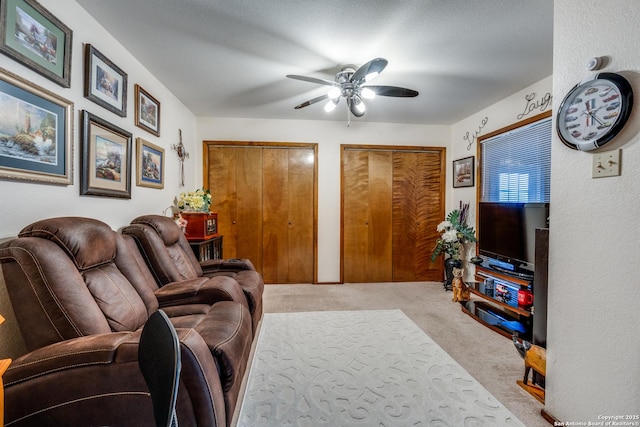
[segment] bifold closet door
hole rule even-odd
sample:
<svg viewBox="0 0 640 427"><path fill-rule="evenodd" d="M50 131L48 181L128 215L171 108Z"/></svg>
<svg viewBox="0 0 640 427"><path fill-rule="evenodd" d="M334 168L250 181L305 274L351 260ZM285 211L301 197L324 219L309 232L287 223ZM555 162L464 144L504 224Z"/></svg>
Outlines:
<svg viewBox="0 0 640 427"><path fill-rule="evenodd" d="M363 282L384 282L392 280L392 201L393 153L389 151L343 150L343 186L342 190L343 204L343 280L348 283Z"/></svg>
<svg viewBox="0 0 640 427"><path fill-rule="evenodd" d="M262 212L263 196L262 149L251 147L235 147L208 145L208 152L208 187L212 194L212 203L211 210L218 213L218 232L223 235L223 254L225 258L245 258L250 259L258 271L262 271L263 265L263 245Z"/></svg>
<svg viewBox="0 0 640 427"><path fill-rule="evenodd" d="M223 237L223 253L225 258L249 258L262 275L266 283L313 283L315 279L315 193L316 189L315 154L314 148L301 147L216 145L210 142L207 146L208 158L208 174L205 180L209 185L213 197L212 211L218 212L218 228Z"/></svg>
<svg viewBox="0 0 640 427"><path fill-rule="evenodd" d="M426 152L394 152L393 183L393 281L442 281L442 267L440 262L432 263L429 258L438 236L437 225L443 220L444 192L444 178L441 168L443 163L440 151Z"/></svg>
<svg viewBox="0 0 640 427"><path fill-rule="evenodd" d="M263 153L263 175L264 189L263 224L264 260L262 274L266 283L311 283L313 279L314 256L313 249L313 216L314 204L312 196L314 189L314 167L313 163L314 153L312 149L297 148L264 148Z"/></svg>
<svg viewBox="0 0 640 427"><path fill-rule="evenodd" d="M342 149L342 274L344 282L433 281L442 281L442 264L430 262L430 255L438 235L436 229L444 214L444 149L406 149L350 146Z"/></svg>

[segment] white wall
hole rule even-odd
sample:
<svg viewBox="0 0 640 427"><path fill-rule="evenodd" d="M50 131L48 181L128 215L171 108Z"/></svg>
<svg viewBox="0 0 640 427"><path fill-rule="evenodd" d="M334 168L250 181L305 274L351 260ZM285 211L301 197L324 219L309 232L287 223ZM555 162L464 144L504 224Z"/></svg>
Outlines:
<svg viewBox="0 0 640 427"><path fill-rule="evenodd" d="M214 140L268 141L289 142L307 142L318 143L318 282L339 282L340 275L340 144L412 145L421 146L448 146L450 139L450 126L403 125L397 124L365 123L352 120L350 128L346 126L346 121L331 121L273 120L199 118L197 124L199 141ZM318 115L326 114L320 109ZM202 148L198 153L202 157Z"/></svg>
<svg viewBox="0 0 640 427"><path fill-rule="evenodd" d="M638 78L640 33L637 29L640 18L640 6L637 0L555 0L554 5L554 109L557 110L565 94L587 74L585 66L588 59L595 56L609 56L608 63L604 71L625 72L632 82L636 100L629 124L621 134L603 149L622 148L622 175L618 177L591 179L592 153L577 152L565 147L554 133L552 149L552 169L550 234L549 299L546 410L561 421L599 421L599 415L640 415L640 340L638 336L640 321L640 263L638 257L640 194L637 174L640 169L639 112L640 82Z"/></svg>
<svg viewBox="0 0 640 427"><path fill-rule="evenodd" d="M75 1L41 0L40 3L73 30L71 88L64 88L4 55L0 55L0 66L73 102L74 106L73 163L73 185L59 186L0 180L0 237L11 236L33 221L47 217L72 215L89 216L103 220L114 228L123 226L136 216L147 213L162 213L163 209L172 203L173 197L180 192L178 185L178 158L169 146L179 141L178 128L183 129L183 139L188 151L195 151L195 116L121 45L116 41L82 8ZM82 110L86 110L133 134L131 200L88 196L79 196L81 173L79 168L81 123L80 116ZM128 74L127 117L122 118L83 97L84 74L83 65L84 43L90 43ZM135 137L140 137L165 149L166 163L164 190L135 186ZM161 138L156 137L134 125L134 86L136 82L161 102ZM187 189L200 183L199 167L195 167L194 160L187 160Z"/></svg>
<svg viewBox="0 0 640 427"><path fill-rule="evenodd" d="M478 187L478 178L476 173L476 180L473 187L468 187L453 189L451 181L452 177L452 161L471 156L475 156L475 166L478 171L477 138L520 121L524 120L551 109L552 105L552 77L550 76L468 117L453 125L451 129L451 145L448 152L447 174L448 178L447 191L447 212L458 208L460 201L464 203L470 203L470 213L468 223L475 227L476 221L476 204ZM473 264L468 264L465 273L466 280L472 280L474 269ZM468 245L466 257L467 260L475 255L475 245Z"/></svg>
<svg viewBox="0 0 640 427"><path fill-rule="evenodd" d="M73 0L38 0L73 31L71 88L64 88L0 53L0 66L73 102L74 106L73 159L73 185L60 186L4 180L0 180L0 239L14 236L25 226L39 219L57 216L86 216L101 219L115 229L125 225L137 216L149 213L161 214L179 192L177 155L170 150L170 146L178 142L178 129L183 129L183 140L189 152L196 151L195 135L196 117L146 69ZM81 176L79 168L81 123L79 118L81 110L86 110L133 134L131 200L100 197L79 196ZM83 43L90 43L128 74L127 117L123 119L83 97ZM135 186L135 137L141 137L165 149L165 188L161 190ZM134 86L136 82L161 102L161 137L156 137L134 125ZM0 326L0 358L13 357L25 351L0 273L0 313L6 317L6 322ZM186 188L191 189L201 183L201 168L192 157L186 164Z"/></svg>

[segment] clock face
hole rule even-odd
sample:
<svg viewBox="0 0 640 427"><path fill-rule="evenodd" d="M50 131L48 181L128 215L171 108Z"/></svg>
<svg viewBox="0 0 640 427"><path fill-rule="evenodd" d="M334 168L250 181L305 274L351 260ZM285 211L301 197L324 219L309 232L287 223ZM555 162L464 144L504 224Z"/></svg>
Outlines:
<svg viewBox="0 0 640 427"><path fill-rule="evenodd" d="M623 127L629 117L633 103L631 86L625 78L617 74L609 73L600 73L596 78L575 87L567 94L560 107L557 117L557 132L563 143L573 149L588 151L601 147L615 137Z"/></svg>

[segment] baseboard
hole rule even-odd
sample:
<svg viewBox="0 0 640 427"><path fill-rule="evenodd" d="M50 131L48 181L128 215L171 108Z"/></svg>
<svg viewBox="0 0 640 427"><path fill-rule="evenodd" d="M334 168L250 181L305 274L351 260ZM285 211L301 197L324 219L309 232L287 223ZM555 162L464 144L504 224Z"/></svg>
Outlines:
<svg viewBox="0 0 640 427"><path fill-rule="evenodd" d="M560 424L558 420L550 414L543 408L541 411L541 416L548 422L552 425L556 425Z"/></svg>

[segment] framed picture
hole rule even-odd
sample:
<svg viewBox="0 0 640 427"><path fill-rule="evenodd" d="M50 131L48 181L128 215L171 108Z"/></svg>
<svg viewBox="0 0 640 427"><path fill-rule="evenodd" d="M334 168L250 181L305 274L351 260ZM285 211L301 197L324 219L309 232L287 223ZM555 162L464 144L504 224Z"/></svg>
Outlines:
<svg viewBox="0 0 640 427"><path fill-rule="evenodd" d="M131 199L131 166L132 134L111 124L104 120L84 110L82 114L81 157L81 182L80 195L90 195Z"/></svg>
<svg viewBox="0 0 640 427"><path fill-rule="evenodd" d="M0 51L53 81L64 87L70 87L72 36L72 31L46 9L34 0L5 0L0 3Z"/></svg>
<svg viewBox="0 0 640 427"><path fill-rule="evenodd" d="M164 186L164 168L165 150L141 138L136 138L137 158L137 185L142 186L162 189Z"/></svg>
<svg viewBox="0 0 640 427"><path fill-rule="evenodd" d="M73 160L73 103L45 89L35 85L8 71L0 68L0 178L66 185L73 184L72 170Z"/></svg>
<svg viewBox="0 0 640 427"><path fill-rule="evenodd" d="M157 136L160 136L160 103L139 85L135 84L135 125Z"/></svg>
<svg viewBox="0 0 640 427"><path fill-rule="evenodd" d="M474 178L475 174L474 163L474 156L467 157L453 161L453 188L466 187L474 187Z"/></svg>
<svg viewBox="0 0 640 427"><path fill-rule="evenodd" d="M105 56L90 44L85 44L85 77L84 96L96 103L122 117L126 117L127 97L127 74L118 67Z"/></svg>

